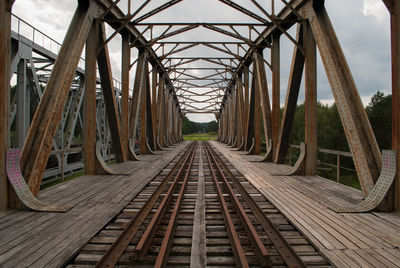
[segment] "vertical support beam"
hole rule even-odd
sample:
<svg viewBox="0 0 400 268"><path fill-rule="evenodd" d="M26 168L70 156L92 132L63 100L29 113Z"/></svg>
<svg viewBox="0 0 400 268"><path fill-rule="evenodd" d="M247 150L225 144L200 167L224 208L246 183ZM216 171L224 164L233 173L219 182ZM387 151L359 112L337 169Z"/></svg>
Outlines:
<svg viewBox="0 0 400 268"><path fill-rule="evenodd" d="M255 133L254 131L255 127L255 122L254 118L255 114L255 96L257 89L256 91L255 84L255 78L253 74L252 80L249 101L248 109L248 113L246 121L246 129L247 129L246 133L245 148L244 148L246 151L250 149L252 144L252 141L254 137Z"/></svg>
<svg viewBox="0 0 400 268"><path fill-rule="evenodd" d="M139 54L136 72L134 85L134 89L131 102L130 114L129 125L129 137L135 141L136 141L136 136L137 132L138 122L140 111L142 98L146 85L146 69L145 67L148 63L148 52L146 51L139 50ZM129 160L138 160L135 153L130 150L129 153Z"/></svg>
<svg viewBox="0 0 400 268"><path fill-rule="evenodd" d="M144 86L143 91L141 96L140 117L140 153L143 154L149 154L151 153L149 148L147 144L149 131L149 118L151 121L151 110L149 114L147 110L152 108L148 106L150 102L149 95L149 82L148 67L148 63L146 63L144 67Z"/></svg>
<svg viewBox="0 0 400 268"><path fill-rule="evenodd" d="M279 135L277 147L274 158L275 163L283 164L287 153L289 148L289 139L292 125L297 104L298 96L300 88L305 59L299 47L295 46L293 52L292 61L288 83L288 87L287 89L285 103ZM297 37L296 39L298 44L303 44L303 26L299 22L297 30Z"/></svg>
<svg viewBox="0 0 400 268"><path fill-rule="evenodd" d="M268 140L272 138L272 123L270 102L269 97L268 86L265 69L263 56L262 55L262 51L254 53L254 72L253 74L256 78L255 83L256 81L256 85L257 91L255 96L259 96L260 100L256 99L256 107L259 107L261 105L262 116L263 120L265 137L266 137L266 143L268 147ZM257 117L259 112L256 112L255 116ZM278 114L278 122L279 120L279 112ZM279 103L278 108L279 110ZM257 94L258 91L258 95Z"/></svg>
<svg viewBox="0 0 400 268"><path fill-rule="evenodd" d="M161 147L166 147L165 140L164 142L165 132L165 97L164 80L165 78L160 74L159 82L158 87L158 97L157 102L158 100L157 119L157 123L158 129L157 136L158 142Z"/></svg>
<svg viewBox="0 0 400 268"><path fill-rule="evenodd" d="M249 110L249 70L247 66L245 66L243 72L244 88L244 92L243 113L243 137L244 141L243 145L240 149L245 151L249 148L247 146L248 142L248 138Z"/></svg>
<svg viewBox="0 0 400 268"><path fill-rule="evenodd" d="M30 117L29 109L30 111L29 92L27 89L27 60L22 58L21 59L18 64L17 71L17 113L16 117L17 121L16 127L17 141L17 147L22 149L25 139L29 127Z"/></svg>
<svg viewBox="0 0 400 268"><path fill-rule="evenodd" d="M306 22L304 33L304 47L306 52L305 63L305 132L306 154L306 158L305 175L315 175L317 166L317 80L316 45L312 31L308 22Z"/></svg>
<svg viewBox="0 0 400 268"><path fill-rule="evenodd" d="M146 78L147 83L146 92L146 126L147 136L146 134L147 140L147 146L149 147L149 151L151 154L151 150L156 150L155 146L154 137L154 131L153 133L154 127L153 121L152 106L151 93L149 72L148 69L148 65L146 70L147 76L147 80Z"/></svg>
<svg viewBox="0 0 400 268"><path fill-rule="evenodd" d="M11 76L10 73L11 65L10 67L11 55L10 56L11 48L11 13L12 1L0 1L0 96L1 94L0 103L0 210L5 210L7 207L7 186L6 163L6 155L9 144L9 103L10 81Z"/></svg>
<svg viewBox="0 0 400 268"><path fill-rule="evenodd" d="M171 121L170 112L170 108L171 104L170 103L170 99L169 88L167 88L165 92L165 104L164 102L165 110L165 140L167 144L165 145L169 146L171 145L170 136L170 119Z"/></svg>
<svg viewBox="0 0 400 268"><path fill-rule="evenodd" d="M126 155L121 136L121 132L119 115L117 107L112 73L111 66L107 44L99 51L97 58L100 76L102 90L104 98L107 114L108 123L112 141L113 151L116 158L117 162L122 162L126 161ZM99 23L99 40L98 47L101 47L105 43L106 39L105 27L104 23Z"/></svg>
<svg viewBox="0 0 400 268"><path fill-rule="evenodd" d="M97 160L96 155L96 91L96 78L97 74L96 67L96 52L98 36L98 23L94 22L91 28L86 42L85 65L85 82L84 105L84 120L83 124L84 138L84 142L83 146L84 150L84 171L86 175L93 175L97 174L96 165Z"/></svg>
<svg viewBox="0 0 400 268"><path fill-rule="evenodd" d="M254 80L253 81L255 84L255 91L254 116L252 119L250 116L250 120L253 120L254 117L254 145L253 149L251 153L254 154L259 155L261 152L261 100L261 95L262 89L258 88L256 80L258 79L258 75L253 72L253 76L256 76ZM268 101L268 106L269 104L269 99ZM263 97L265 96L264 94Z"/></svg>
<svg viewBox="0 0 400 268"><path fill-rule="evenodd" d="M236 143L234 146L236 148L240 148L241 145L243 140L243 90L243 86L241 80L241 75L238 75L236 79L236 108L235 124L236 126L236 138L237 136Z"/></svg>
<svg viewBox="0 0 400 268"><path fill-rule="evenodd" d="M122 93L121 100L121 135L122 143L125 153L125 158L128 159L129 143L129 77L131 54L130 52L129 35L125 33L122 33L122 56L121 63L122 61L121 80L121 89Z"/></svg>
<svg viewBox="0 0 400 268"><path fill-rule="evenodd" d="M389 202L388 209L393 210L400 211L400 5L399 1L392 0L389 11L390 11L391 30L391 44L392 78L392 149L397 151L397 170L396 177L394 185L394 189L389 192L389 200L384 200Z"/></svg>
<svg viewBox="0 0 400 268"><path fill-rule="evenodd" d="M303 15L307 18L310 23L321 57L338 109L350 149L353 155L353 159L364 195L367 196L372 189L379 175L381 167L381 154L375 137L350 70L328 15L324 7L314 8L312 2L308 2L303 8Z"/></svg>
<svg viewBox="0 0 400 268"><path fill-rule="evenodd" d="M158 76L157 67L153 65L152 74L152 91L151 110L152 119L153 135L153 142L154 146L153 150L160 150L160 149L157 142L157 135L158 131L157 130L158 126L157 121L157 84Z"/></svg>
<svg viewBox="0 0 400 268"><path fill-rule="evenodd" d="M272 130L272 153L274 154L276 150L278 142L279 131L280 121L280 35L274 34L272 38L271 60L272 68L272 113L271 118ZM268 140L265 141L268 142Z"/></svg>
<svg viewBox="0 0 400 268"><path fill-rule="evenodd" d="M59 108L64 106L65 103L87 36L92 24L92 17L97 9L97 5L87 1L80 1L73 17L65 38L60 50L47 84L46 89L36 111L24 145L21 157L21 164L23 173L33 194L37 195L50 152L52 147L53 139L57 129L63 110Z"/></svg>

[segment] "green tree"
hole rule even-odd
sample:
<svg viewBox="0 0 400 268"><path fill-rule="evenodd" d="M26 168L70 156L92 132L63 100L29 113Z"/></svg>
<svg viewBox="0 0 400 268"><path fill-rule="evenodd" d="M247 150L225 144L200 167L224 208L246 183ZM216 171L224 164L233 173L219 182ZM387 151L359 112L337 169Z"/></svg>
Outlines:
<svg viewBox="0 0 400 268"><path fill-rule="evenodd" d="M391 149L392 131L392 97L390 94L385 96L382 92L378 91L375 95L373 95L369 104L366 108L366 111L380 148L381 149Z"/></svg>

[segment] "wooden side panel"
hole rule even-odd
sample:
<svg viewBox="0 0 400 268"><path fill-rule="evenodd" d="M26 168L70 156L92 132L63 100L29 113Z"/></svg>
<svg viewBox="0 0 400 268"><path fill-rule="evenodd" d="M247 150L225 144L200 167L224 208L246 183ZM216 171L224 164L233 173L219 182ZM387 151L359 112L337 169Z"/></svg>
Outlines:
<svg viewBox="0 0 400 268"><path fill-rule="evenodd" d="M52 146L54 136L63 111L59 108L64 106L83 48L93 20L94 14L97 10L97 5L92 3L88 5L84 3L78 5L59 53L48 81L46 89L36 111L27 136L21 157L21 162L23 173L28 182L28 184L34 195L37 195L43 175Z"/></svg>
<svg viewBox="0 0 400 268"><path fill-rule="evenodd" d="M121 134L120 120L116 100L113 79L108 49L106 44L99 52L97 58L100 76L102 90L104 98L108 121L111 136L114 155L115 155L117 162L122 162L126 161L125 149L123 145ZM100 30L99 37L99 41L98 45L101 46L106 40L105 26L104 23L101 23L99 29Z"/></svg>
<svg viewBox="0 0 400 268"><path fill-rule="evenodd" d="M365 111L360 97L349 67L346 60L327 13L324 7L315 10L310 1L303 8L304 16L309 20L322 60L338 109L347 138L362 189L365 195L369 194L374 185L374 181L378 178L381 167L381 154L373 132Z"/></svg>

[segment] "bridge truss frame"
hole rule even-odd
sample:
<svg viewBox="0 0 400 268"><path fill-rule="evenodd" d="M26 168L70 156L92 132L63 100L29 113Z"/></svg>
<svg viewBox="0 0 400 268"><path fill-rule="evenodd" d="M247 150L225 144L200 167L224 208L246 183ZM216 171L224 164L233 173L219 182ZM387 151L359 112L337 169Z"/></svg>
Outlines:
<svg viewBox="0 0 400 268"><path fill-rule="evenodd" d="M340 115L363 192L367 197L381 171L381 154L349 67L322 0L281 0L286 6L278 13L268 12L255 0L250 0L263 16L258 15L231 0L218 0L252 18L258 23L147 23L143 21L183 0L172 0L141 16L136 16L151 0L146 1L136 10L125 14L118 6L119 0L78 0L78 6L56 60L24 141L21 164L24 175L33 193L37 194L63 113L59 107L65 107L85 43L86 55L84 79L85 96L84 101L84 165L86 174L99 174L103 172L96 159L96 100L97 78L96 63L99 67L100 81L114 155L118 162L138 159L132 148L130 140L137 136L137 128L140 124L140 150L143 155L181 141L181 126L184 113L214 113L219 123L219 140L241 150L246 150L254 154L260 153L262 124L265 132L268 155L263 160L282 164L287 153L289 136L304 69L306 118L305 129L306 154L305 159L305 175L315 175L317 163L316 107L317 99L316 66L316 52L318 48ZM15 197L11 190L7 190L7 182L5 172L5 156L9 143L10 104L9 98L12 57L11 32L11 11L14 0L7 0L0 3L0 93L3 97L0 104L0 208L9 207ZM399 2L395 0L383 0L391 16L393 125L393 149L400 153L399 34ZM283 115L280 119L280 66L279 57L281 36L285 36L295 44ZM109 41L118 34L122 36L122 62L121 107L119 111L113 83L108 47ZM202 27L239 40L236 42L170 42L161 40L198 28ZM201 45L222 53L224 57L172 57L177 53ZM399 211L400 207L400 184L398 174L395 184L385 200L384 209ZM186 75L187 64L202 61L212 64L212 74L205 76ZM129 91L129 72L133 64L137 65L132 97ZM266 74L266 66L272 70L272 93L270 99ZM201 95L207 98L200 101L193 98L200 95L192 89L209 87L210 91ZM139 57L132 63L130 57L130 51L133 47L139 50ZM159 26L168 27L160 36L153 36L153 29ZM293 38L287 30L297 23L297 35ZM264 59L263 52L266 48L272 51L270 62ZM105 23L113 28L114 32L108 38L105 32ZM247 27L250 32L248 37L237 31L241 27ZM197 108L197 103L207 103L202 109ZM151 34L149 40L143 36L148 30ZM164 51L167 45L173 49ZM260 32L257 27L265 27Z"/></svg>

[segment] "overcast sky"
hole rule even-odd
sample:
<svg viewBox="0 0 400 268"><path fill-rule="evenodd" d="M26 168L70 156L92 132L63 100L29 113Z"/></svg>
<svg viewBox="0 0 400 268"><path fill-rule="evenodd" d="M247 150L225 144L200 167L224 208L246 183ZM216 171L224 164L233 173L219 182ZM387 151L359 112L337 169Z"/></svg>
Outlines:
<svg viewBox="0 0 400 268"><path fill-rule="evenodd" d="M391 89L390 44L390 34L389 15L381 0L325 0L325 4L351 69L364 104L367 105L371 96L379 90L389 94ZM13 9L13 13L58 41L62 41L77 4L77 0L16 0ZM215 0L185 0L166 11L145 22L178 22L253 22L255 21ZM293 46L286 37L282 35L281 42L281 102L284 102ZM324 103L333 103L333 99L321 61L318 60L318 100ZM120 81L120 66L121 62L120 47L120 38L118 37L110 43L110 54L113 67L113 76ZM211 35L215 35L215 40L224 40L221 35L207 32L203 29L198 29L181 36L178 40L192 40L196 38L201 42L201 37L207 35L207 41ZM209 121L214 119L214 115L189 115L190 120L203 121ZM235 1L261 15L248 0ZM149 10L167 1L154 0L146 9ZM190 56L194 53L209 53L205 48L197 48L190 51ZM304 88L299 96L299 103L304 101ZM142 1L135 0L131 3L136 8ZM120 6L124 9L127 0L122 0ZM258 3L266 5L269 1L262 0ZM293 36L296 30L291 28L290 32ZM272 76L267 71L269 82ZM132 57L136 55L136 51L132 51ZM134 74L134 69L131 73L132 81ZM265 58L270 57L266 51Z"/></svg>

